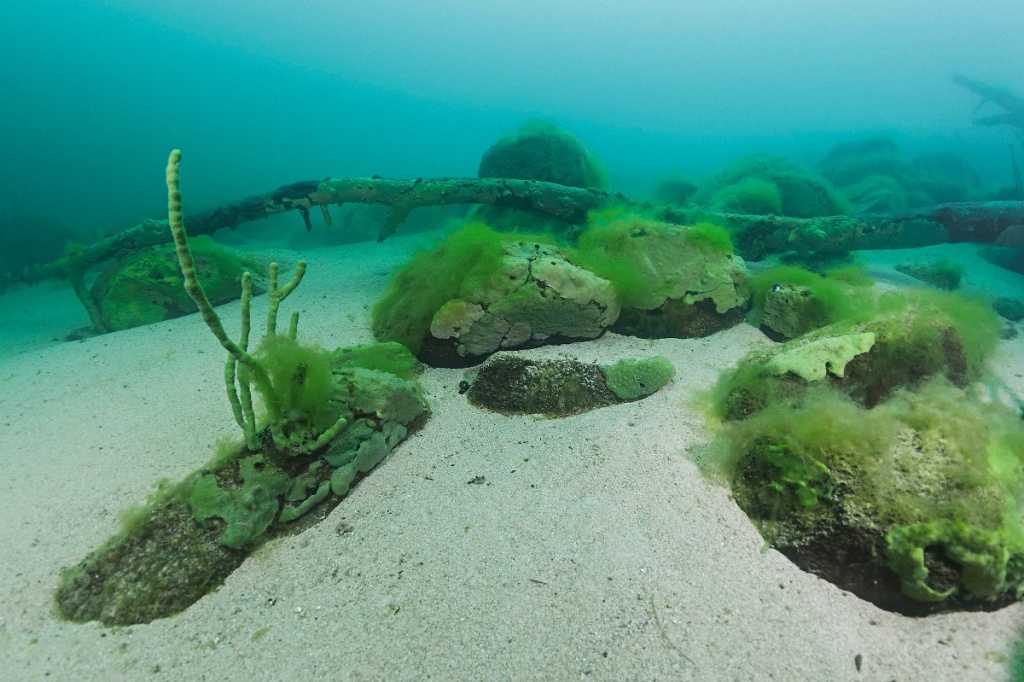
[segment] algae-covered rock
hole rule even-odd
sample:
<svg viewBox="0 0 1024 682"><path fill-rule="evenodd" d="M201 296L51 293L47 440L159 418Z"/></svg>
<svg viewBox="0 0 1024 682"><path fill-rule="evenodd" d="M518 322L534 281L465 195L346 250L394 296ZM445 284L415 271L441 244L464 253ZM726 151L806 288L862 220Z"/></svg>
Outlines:
<svg viewBox="0 0 1024 682"><path fill-rule="evenodd" d="M603 166L576 135L552 122L543 120L532 120L525 123L516 131L499 139L484 152L479 165L478 178L507 178L542 181L574 187L604 189L607 183L607 173ZM537 233L551 233L570 237L578 231L578 226L557 218L519 209L497 206L478 205L471 211L471 216L502 232Z"/></svg>
<svg viewBox="0 0 1024 682"><path fill-rule="evenodd" d="M978 175L963 158L947 153L929 153L910 158L902 154L895 141L882 137L871 138L838 144L829 151L819 164L822 174L836 186L839 192L848 198L854 212L879 212L898 211L913 207L966 200L977 191L979 184Z"/></svg>
<svg viewBox="0 0 1024 682"><path fill-rule="evenodd" d="M807 218L842 214L846 212L845 202L826 180L815 173L787 159L763 154L755 154L739 160L708 179L693 197L696 203L728 210L749 211L760 214L773 213L794 217Z"/></svg>
<svg viewBox="0 0 1024 682"><path fill-rule="evenodd" d="M611 365L597 365L570 359L546 360L532 360L513 353L499 353L488 359L475 374L467 394L470 404L505 414L533 414L551 417L563 417L618 403L638 400L652 394L666 385L674 375L675 369L667 358L623 359Z"/></svg>
<svg viewBox="0 0 1024 682"><path fill-rule="evenodd" d="M1003 318L1012 322L1018 322L1024 318L1024 301L1015 298L1005 297L999 297L994 300L992 304L995 312Z"/></svg>
<svg viewBox="0 0 1024 682"><path fill-rule="evenodd" d="M760 271L750 279L751 295L754 311L753 319L767 335L776 340L792 339L824 326L838 322L870 319L876 307L876 296L872 289L874 283L859 267L847 267L826 270L822 273L791 265L780 265Z"/></svg>
<svg viewBox="0 0 1024 682"><path fill-rule="evenodd" d="M777 284L765 294L762 305L761 326L785 339L792 339L824 326L830 322L831 315L826 303L814 295L810 288L786 284Z"/></svg>
<svg viewBox="0 0 1024 682"><path fill-rule="evenodd" d="M728 233L723 228L710 224L679 226L652 220L630 213L593 226L580 239L575 255L580 264L613 282L623 310L612 328L615 332L647 338L673 337L682 338L705 336L736 324L741 320L749 299L746 267L742 259L734 255Z"/></svg>
<svg viewBox="0 0 1024 682"><path fill-rule="evenodd" d="M913 392L903 391L870 410L833 391L815 391L800 407L774 406L726 429L732 461L728 468L734 497L771 545L800 566L881 607L909 615L920 615L953 608L995 609L1024 596L1024 527L1019 520L1024 509L1024 428L1014 409L983 404L967 392L936 378Z"/></svg>
<svg viewBox="0 0 1024 682"><path fill-rule="evenodd" d="M602 188L605 183L603 167L587 150L582 142L573 134L548 121L536 120L526 122L514 133L501 138L486 150L481 160L478 173L479 178L509 178L550 182L575 187L587 187Z"/></svg>
<svg viewBox="0 0 1024 682"><path fill-rule="evenodd" d="M1024 595L1024 426L1015 410L982 402L969 388L998 339L998 322L983 303L927 290L886 295L877 303L881 312L868 321L835 323L773 349L753 352L719 381L715 408L724 421L717 472L725 476L737 501L771 545L804 568L881 607L907 614L924 614L947 608L997 608Z"/></svg>
<svg viewBox="0 0 1024 682"><path fill-rule="evenodd" d="M236 550L217 542L224 528L201 525L196 521L188 504L177 495L170 496L149 506L141 517L74 566L62 571L56 594L57 613L63 618L75 622L98 621L108 626L144 623L181 612L221 584L242 563L249 552Z"/></svg>
<svg viewBox="0 0 1024 682"><path fill-rule="evenodd" d="M314 453L278 448L268 432L263 433L257 453L243 446L218 456L211 465L174 486L166 486L152 503L131 515L123 530L77 565L63 572L56 596L58 611L65 618L76 621L98 620L108 626L146 622L182 611L221 583L254 549L273 537L299 531L323 518L346 495L355 481L375 466L428 416L426 403L417 385L392 373L356 366L360 356L375 361L385 358L402 373L416 364L406 350L403 354L392 347L376 349L367 346L336 352L327 422L335 422L338 413L348 419L332 440Z"/></svg>
<svg viewBox="0 0 1024 682"><path fill-rule="evenodd" d="M110 264L98 278L90 293L100 312L104 324L111 332L179 317L196 311L196 306L185 289L174 246L164 245L133 253ZM200 236L191 240L190 245L199 275L204 280L204 287L211 304L217 305L239 298L241 291L241 276L245 268L241 259L231 251L215 243L208 237Z"/></svg>
<svg viewBox="0 0 1024 682"><path fill-rule="evenodd" d="M913 388L933 376L942 376L956 386L963 387L979 374L983 357L998 341L999 325L994 315L983 303L936 292L917 291L887 296L883 305L888 309L865 321L856 323L844 321L815 330L797 339L773 348L751 353L720 382L718 406L721 415L728 419L741 419L772 404L789 403L802 393L809 383L822 380L866 407L872 407L902 388Z"/></svg>
<svg viewBox="0 0 1024 682"><path fill-rule="evenodd" d="M462 367L476 365L498 349L524 348L599 337L617 317L620 309L611 283L573 263L566 251L542 238L526 240L512 235L503 235L479 223L470 223L447 237L432 250L420 253L396 273L383 297L374 305L372 327L378 341L398 341L412 350L420 360L431 366Z"/></svg>
<svg viewBox="0 0 1024 682"><path fill-rule="evenodd" d="M776 376L792 373L808 382L823 380L827 373L842 379L847 364L857 356L869 351L874 344L876 336L872 331L836 336L829 336L789 345L786 349L770 358L764 366Z"/></svg>

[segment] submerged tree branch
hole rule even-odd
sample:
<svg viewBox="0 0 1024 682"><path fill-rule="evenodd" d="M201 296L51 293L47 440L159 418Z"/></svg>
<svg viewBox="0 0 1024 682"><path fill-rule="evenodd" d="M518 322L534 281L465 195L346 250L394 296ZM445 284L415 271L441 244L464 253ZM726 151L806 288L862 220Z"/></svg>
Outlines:
<svg viewBox="0 0 1024 682"><path fill-rule="evenodd" d="M583 224L590 210L609 204L632 204L628 198L596 190L571 187L546 182L498 178L476 179L394 180L376 177L333 179L293 183L268 193L249 197L238 202L185 217L190 236L210 234L220 229L234 229L242 224L293 210L302 214L307 230L313 228L309 212L318 206L327 225L331 223L328 206L349 203L378 204L390 207L378 238L379 242L393 235L412 210L421 207L467 204L482 204L530 211L573 224ZM80 271L144 248L169 242L167 220L147 220L133 227L92 244L74 254L44 265L35 266L4 276L3 281L32 283L54 278L66 278L70 272Z"/></svg>
<svg viewBox="0 0 1024 682"><path fill-rule="evenodd" d="M982 117L974 120L977 125L1010 125L1024 130L1024 100L1008 89L988 84L959 75L955 75L951 78L955 83L974 92L983 98L978 109L988 101L1003 109L1004 113Z"/></svg>
<svg viewBox="0 0 1024 682"><path fill-rule="evenodd" d="M964 202L938 205L897 213L832 216L806 219L785 217L725 214L719 217L734 231L737 249L745 259L758 260L770 254L789 251L827 253L841 253L856 250L912 248L943 243L971 242L980 243L998 243L1015 246L1014 240L1006 237L1014 232L1016 227L1024 224L1024 201L999 201L995 202Z"/></svg>
<svg viewBox="0 0 1024 682"><path fill-rule="evenodd" d="M991 202L946 204L903 213L800 218L713 213L699 208L655 207L620 195L544 182L497 178L479 179L473 178L396 180L373 177L300 182L185 218L190 236L210 233L289 211L301 212L307 229L313 228L310 212L319 207L325 222L330 225L329 205L351 203L386 205L390 208L377 239L389 238L414 208L466 204L478 204L526 210L576 225L584 224L589 211L612 205L632 207L673 223L686 224L702 220L720 221L733 230L740 255L754 261L776 252L842 252L861 249L903 248L948 242L994 243L1015 226L1024 225L1024 202ZM166 220L150 220L99 241L68 257L0 278L0 292L10 283L28 283L80 274L94 266L154 245L169 242Z"/></svg>

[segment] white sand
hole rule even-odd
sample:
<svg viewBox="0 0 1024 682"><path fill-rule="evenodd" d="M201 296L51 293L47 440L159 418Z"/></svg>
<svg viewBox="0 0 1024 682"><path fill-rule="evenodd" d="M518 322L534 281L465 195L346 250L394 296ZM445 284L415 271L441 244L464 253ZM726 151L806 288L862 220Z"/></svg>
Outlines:
<svg viewBox="0 0 1024 682"><path fill-rule="evenodd" d="M752 525L722 489L704 480L685 452L711 438L691 399L748 350L768 342L747 325L705 339L650 342L611 335L595 342L534 351L537 356L571 355L587 361L664 354L676 364L679 374L671 386L646 400L560 420L504 417L472 409L457 392L461 370L431 370L422 378L434 413L424 428L393 452L325 521L304 533L263 546L217 590L180 615L145 625L117 629L61 622L51 610L59 569L76 563L117 529L119 511L142 502L156 479L179 479L208 460L217 439L237 436L222 386L223 352L196 316L69 344L55 339L88 322L66 284L49 283L0 295L0 549L0 676L9 680L305 680L566 680L999 680L1024 614L1021 603L994 613L963 613L911 619L884 612L800 570L775 551L767 551ZM311 265L305 282L286 305L304 310L300 336L328 347L369 341L368 310L411 241L399 240L303 253ZM1023 396L1024 342L1006 342L996 360L1000 376ZM1024 279L989 268L1007 289L1024 296ZM229 328L237 328L237 303L219 309Z"/></svg>

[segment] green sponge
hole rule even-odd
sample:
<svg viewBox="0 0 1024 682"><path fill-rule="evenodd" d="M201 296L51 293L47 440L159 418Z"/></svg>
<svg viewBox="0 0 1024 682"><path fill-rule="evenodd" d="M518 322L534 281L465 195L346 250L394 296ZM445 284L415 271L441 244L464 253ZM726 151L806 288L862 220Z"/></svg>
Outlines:
<svg viewBox="0 0 1024 682"><path fill-rule="evenodd" d="M783 351L769 360L766 367L774 374L780 376L789 372L797 375L809 382L824 379L828 372L842 378L847 364L856 356L869 351L875 343L875 334L871 332L858 333L818 339Z"/></svg>
<svg viewBox="0 0 1024 682"><path fill-rule="evenodd" d="M218 542L233 549L240 549L262 534L273 521L280 508L279 497L287 491L293 481L287 474L268 464L263 456L253 455L242 459L239 466L244 485L239 490L226 490L218 486L214 474L206 474L197 481L188 500L195 518L199 522L218 516L226 522L226 527Z"/></svg>
<svg viewBox="0 0 1024 682"><path fill-rule="evenodd" d="M675 369L671 362L662 355L650 358L642 359L629 358L620 360L612 365L601 365L600 369L605 378L607 386L621 401L633 401L650 395L664 387L675 376Z"/></svg>

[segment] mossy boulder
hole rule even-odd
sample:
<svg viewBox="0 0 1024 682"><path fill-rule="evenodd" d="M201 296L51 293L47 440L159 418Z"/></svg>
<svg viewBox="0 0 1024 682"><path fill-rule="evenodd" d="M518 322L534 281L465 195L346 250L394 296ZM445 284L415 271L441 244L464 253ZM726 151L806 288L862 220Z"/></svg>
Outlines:
<svg viewBox="0 0 1024 682"><path fill-rule="evenodd" d="M301 453L276 446L268 431L263 434L257 452L242 446L230 447L217 455L208 466L175 485L164 484L145 507L126 516L124 528L76 566L63 571L56 595L57 610L64 618L78 622L97 620L106 625L123 625L146 622L180 612L220 584L257 547L274 537L299 531L319 521L341 501L361 475L365 475L428 416L427 405L416 383L392 373L358 366L360 356L375 360L386 356L401 374L409 375L417 363L406 350L404 361L395 348L379 349L367 346L336 351L324 424L342 414L347 420L344 427L318 451Z"/></svg>
<svg viewBox="0 0 1024 682"><path fill-rule="evenodd" d="M716 412L726 420L740 420L771 405L799 403L808 385L820 382L842 392L856 402L869 408L881 403L900 389L912 389L932 377L941 376L957 387L964 387L980 375L982 362L998 341L1000 326L997 318L983 302L926 290L886 294L876 305L882 310L866 321L842 321L813 331L777 347L751 353L722 378L715 395Z"/></svg>
<svg viewBox="0 0 1024 682"><path fill-rule="evenodd" d="M399 341L411 348L424 363L434 366L469 366L478 364L496 350L522 348L598 337L616 320L620 309L611 283L572 262L566 250L537 238L527 241L503 236L477 223L455 234L432 251L421 254L397 274L384 297L375 305L373 327L379 340Z"/></svg>
<svg viewBox="0 0 1024 682"><path fill-rule="evenodd" d="M694 203L724 211L747 212L758 215L775 214L801 218L809 218L844 214L848 208L845 199L834 190L829 182L814 172L784 158L761 154L755 154L741 159L709 178L693 196Z"/></svg>
<svg viewBox="0 0 1024 682"><path fill-rule="evenodd" d="M709 223L681 226L655 221L636 214L624 214L592 225L582 236L574 252L575 261L612 282L623 311L611 329L615 332L648 338L672 337L683 338L705 336L736 324L741 320L748 304L747 270L743 261L732 253L732 245L726 229Z"/></svg>
<svg viewBox="0 0 1024 682"><path fill-rule="evenodd" d="M680 206L686 206L699 188L696 184L678 175L669 174L659 179L654 192L654 198L658 203Z"/></svg>
<svg viewBox="0 0 1024 682"><path fill-rule="evenodd" d="M870 410L832 390L813 390L800 407L774 406L726 428L730 483L736 501L756 523L766 541L804 568L881 607L911 616L955 608L994 609L1024 596L1024 449L1024 428L1015 410L981 403L972 394L937 377L913 391L901 391Z"/></svg>
<svg viewBox="0 0 1024 682"><path fill-rule="evenodd" d="M551 417L564 417L623 402L639 400L663 388L676 373L669 359L660 356L642 359L626 358L610 365L597 365L570 359L546 360L532 360L513 353L497 353L486 361L473 375L467 395L470 404L505 414L530 414Z"/></svg>
<svg viewBox="0 0 1024 682"><path fill-rule="evenodd" d="M601 164L575 135L552 122L543 120L533 120L525 123L515 132L501 138L484 152L479 166L478 178L508 178L549 182L575 187L592 187L600 189L606 185L605 172Z"/></svg>
<svg viewBox="0 0 1024 682"><path fill-rule="evenodd" d="M756 177L748 177L720 188L707 201L708 207L717 211L753 215L783 215L783 200L781 192L777 184L768 180Z"/></svg>
<svg viewBox="0 0 1024 682"><path fill-rule="evenodd" d="M479 163L478 178L507 178L542 181L574 187L604 189L607 184L607 174L603 166L588 150L577 136L552 122L543 120L533 120L525 123L516 131L501 138L486 150ZM502 232L536 233L545 232L573 238L578 231L578 226L556 218L513 208L479 205L472 210L471 216Z"/></svg>
<svg viewBox="0 0 1024 682"><path fill-rule="evenodd" d="M835 145L819 163L820 172L849 200L852 212L871 212L898 211L913 207L966 200L976 193L979 187L978 175L966 160L954 154L943 152L928 153L909 158L902 154L896 141L883 137L873 137Z"/></svg>
<svg viewBox="0 0 1024 682"><path fill-rule="evenodd" d="M994 311L1003 318L1012 322L1018 322L1024 319L1024 302L1020 299L1008 297L998 297L992 303Z"/></svg>
<svg viewBox="0 0 1024 682"><path fill-rule="evenodd" d="M838 189L849 200L852 213L877 213L894 212L906 210L910 205L910 201L904 188L896 179L888 175L872 174L856 182Z"/></svg>
<svg viewBox="0 0 1024 682"><path fill-rule="evenodd" d="M996 608L1024 595L1024 449L1024 428L1015 410L981 402L970 389L971 381L982 376L982 364L998 340L998 322L982 302L923 291L888 295L877 303L881 311L874 319L859 323L841 322L819 329L774 349L751 353L734 371L723 376L715 393L715 410L725 423L715 471L728 482L739 505L748 513L769 543L802 567L882 607L907 614L924 614L947 608Z"/></svg>
<svg viewBox="0 0 1024 682"><path fill-rule="evenodd" d="M766 334L778 340L792 339L824 326L841 321L852 321L870 318L875 308L873 281L855 267L829 270L821 274L795 266L776 266L757 273L750 280L754 312L752 319Z"/></svg>
<svg viewBox="0 0 1024 682"><path fill-rule="evenodd" d="M98 278L90 293L98 308L105 327L111 331L121 330L179 317L196 311L196 305L184 288L184 283L173 244L151 248L128 255L109 264ZM246 268L239 256L204 235L189 240L198 273L211 304L217 305L239 298L241 294L241 275Z"/></svg>
<svg viewBox="0 0 1024 682"><path fill-rule="evenodd" d="M813 291L809 288L780 283L775 285L764 297L761 319L762 326L784 339L792 339L824 326L831 321L829 312L822 300L814 296Z"/></svg>

